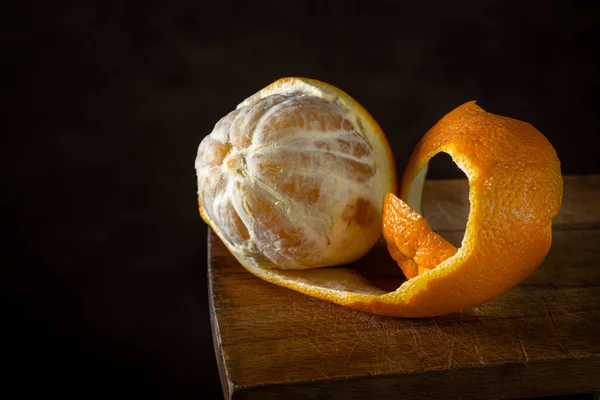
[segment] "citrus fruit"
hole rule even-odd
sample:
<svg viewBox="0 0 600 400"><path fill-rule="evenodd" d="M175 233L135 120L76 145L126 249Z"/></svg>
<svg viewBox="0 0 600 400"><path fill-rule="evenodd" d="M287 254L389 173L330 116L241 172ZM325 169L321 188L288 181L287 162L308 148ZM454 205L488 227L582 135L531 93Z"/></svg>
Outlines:
<svg viewBox="0 0 600 400"><path fill-rule="evenodd" d="M404 317L422 317L442 315L469 308L496 297L521 281L537 268L549 250L552 237L551 224L562 204L562 179L559 160L553 147L541 133L528 123L486 112L472 101L450 112L431 128L418 144L410 159L402 180L400 199L394 196L392 191L385 196L382 221L384 235L391 255L398 263L409 279L394 291L386 292L352 269L343 267L319 269L296 270L261 267L256 258L240 256L228 242L223 241L247 270L267 281L336 304L381 315ZM429 160L439 152L447 152L468 177L470 189L470 213L461 247L457 249L432 230L420 214L423 187ZM222 239L223 234L215 230Z"/></svg>
<svg viewBox="0 0 600 400"><path fill-rule="evenodd" d="M314 80L298 78L286 78L277 81L247 99L215 125L214 129L199 145L196 161L200 213L242 265L251 271L273 268L288 270L316 268L344 264L358 259L372 248L382 236L381 214L384 194L396 191L397 180L393 155L383 132L369 113L348 95L335 87Z"/></svg>

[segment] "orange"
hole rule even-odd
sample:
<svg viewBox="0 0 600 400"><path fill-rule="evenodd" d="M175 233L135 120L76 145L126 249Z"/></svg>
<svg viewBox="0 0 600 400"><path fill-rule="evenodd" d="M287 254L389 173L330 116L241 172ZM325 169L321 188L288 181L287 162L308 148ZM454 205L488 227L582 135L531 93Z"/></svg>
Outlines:
<svg viewBox="0 0 600 400"><path fill-rule="evenodd" d="M200 214L224 242L235 257L249 270L276 268L288 270L317 268L343 264L355 261L371 249L382 236L382 204L386 192L396 192L397 180L393 156L387 140L380 127L364 108L344 92L328 84L304 78L285 78L275 82L244 101L232 112L220 120L199 146L196 162Z"/></svg>
<svg viewBox="0 0 600 400"><path fill-rule="evenodd" d="M552 235L551 224L562 203L562 179L559 160L553 147L541 133L528 123L488 113L471 101L453 110L430 129L417 146L410 159L401 184L401 201L391 191L385 196L382 221L384 235L391 255L399 264L409 279L393 292L383 291L351 268L335 268L296 270L264 267L261 263L235 253L234 248L225 240L227 246L247 270L266 281L344 306L377 314L401 317L424 317L446 314L469 308L496 297L525 278L539 266L550 248ZM461 248L457 249L432 230L420 214L422 191L429 160L439 152L447 152L468 177L470 188L470 212ZM216 229L217 234L223 239L223 233Z"/></svg>

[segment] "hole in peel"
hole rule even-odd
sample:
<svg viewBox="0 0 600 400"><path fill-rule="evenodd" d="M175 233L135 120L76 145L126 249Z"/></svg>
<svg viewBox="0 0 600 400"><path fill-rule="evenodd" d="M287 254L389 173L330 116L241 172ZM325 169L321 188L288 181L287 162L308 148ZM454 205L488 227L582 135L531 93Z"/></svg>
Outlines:
<svg viewBox="0 0 600 400"><path fill-rule="evenodd" d="M353 263L343 266L359 273L368 281L385 292L392 292L399 288L407 279L395 261L390 256L385 244L380 242L359 260Z"/></svg>
<svg viewBox="0 0 600 400"><path fill-rule="evenodd" d="M423 214L431 228L455 246L460 248L463 238L470 209L469 194L469 186L467 178L463 171L456 165L449 154L441 152L435 155L430 161L426 180L423 191Z"/></svg>

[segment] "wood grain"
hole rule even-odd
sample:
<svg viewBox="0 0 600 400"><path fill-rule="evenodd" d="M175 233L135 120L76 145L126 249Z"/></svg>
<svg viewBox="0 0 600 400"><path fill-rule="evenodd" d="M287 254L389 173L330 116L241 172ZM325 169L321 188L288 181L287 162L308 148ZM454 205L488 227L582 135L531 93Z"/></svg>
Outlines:
<svg viewBox="0 0 600 400"><path fill-rule="evenodd" d="M525 281L496 300L457 314L433 318L405 319L377 316L327 303L263 281L246 272L229 253L213 232L209 232L209 274L211 313L214 341L225 398L278 398L417 398L439 396L470 398L511 398L600 391L600 176L565 177L563 208L555 220L552 247L544 263ZM468 211L468 184L465 180L427 181L424 196L424 213L433 228L457 245L461 241ZM375 283L392 291L405 280L381 243L353 266Z"/></svg>

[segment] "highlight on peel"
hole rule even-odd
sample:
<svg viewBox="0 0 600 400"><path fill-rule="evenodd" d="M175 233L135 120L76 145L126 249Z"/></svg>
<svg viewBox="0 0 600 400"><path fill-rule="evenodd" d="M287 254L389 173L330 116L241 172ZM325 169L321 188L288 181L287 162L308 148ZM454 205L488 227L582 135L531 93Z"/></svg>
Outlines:
<svg viewBox="0 0 600 400"><path fill-rule="evenodd" d="M196 161L200 213L242 265L253 273L271 275L266 269L300 270L345 264L356 260L369 251L382 236L381 212L384 194L398 190L395 163L387 139L374 119L351 97L337 88L318 81L300 78L286 78L277 81L245 100L233 111L219 121L212 132L200 144Z"/></svg>

